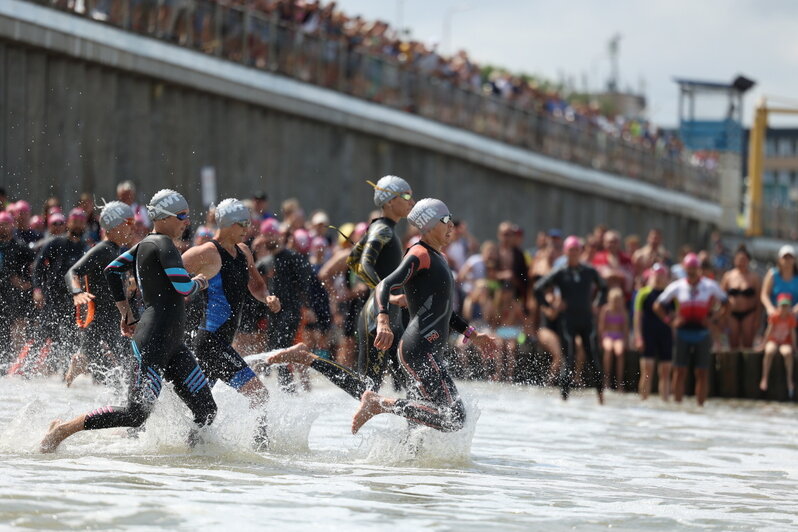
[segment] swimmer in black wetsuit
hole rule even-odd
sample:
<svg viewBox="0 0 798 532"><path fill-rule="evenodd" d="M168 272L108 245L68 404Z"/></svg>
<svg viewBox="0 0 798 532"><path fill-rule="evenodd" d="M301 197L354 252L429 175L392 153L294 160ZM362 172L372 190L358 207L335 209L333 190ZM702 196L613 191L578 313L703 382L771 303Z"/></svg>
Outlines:
<svg viewBox="0 0 798 532"><path fill-rule="evenodd" d="M369 389L379 391L387 367L399 368L396 353L398 344L404 330L404 314L401 307L406 305L404 295L394 293L389 311L391 329L394 333L394 343L386 350L381 350L374 347L374 340L376 335L378 307L374 289L379 282L395 270L402 260L403 251L401 243L395 233L395 226L401 219L406 217L415 204L412 198L412 190L405 180L396 176L389 175L381 178L375 185L374 202L376 206L381 207L383 216L372 221L365 236L365 243L354 267L358 276L373 290L361 311L358 320L358 372L371 382ZM394 371L394 379L402 381L404 376Z"/></svg>
<svg viewBox="0 0 798 532"><path fill-rule="evenodd" d="M375 291L378 306L377 331L374 345L378 349L387 349L393 344L393 333L390 326L389 301L392 289L404 288L411 319L398 346L398 357L410 385L407 399L385 399L367 388L369 383L361 376L342 366L315 356L307 350L278 353L269 357L269 363L293 363L309 365L361 402L352 422L352 432L356 433L364 423L376 415L383 413L391 413L404 417L413 424L423 424L444 432L458 431L463 427L466 413L458 392L442 361L441 354L448 341L450 327L459 332L481 349L494 349L496 340L486 335L479 334L460 317L452 313L453 279L447 263L440 251L450 240L454 227L447 207L441 201L428 198L418 202L408 216L408 221L420 229L423 235L421 241L410 249L398 268L379 283Z"/></svg>
<svg viewBox="0 0 798 532"><path fill-rule="evenodd" d="M202 274L209 280L209 287L202 295L202 320L194 342L194 353L212 388L214 381L220 380L248 397L252 408L262 408L268 398L268 393L263 384L231 344L239 325L243 303L247 290L258 300L266 304L272 312L280 312L280 302L277 297L269 295L262 277L257 273L250 249L243 243L251 221L249 209L237 199L226 199L218 204L215 211L216 223L219 228L211 241L190 249L182 255L185 267L191 275ZM259 419L258 432L255 436L255 445L258 450L268 443L265 413Z"/></svg>
<svg viewBox="0 0 798 532"><path fill-rule="evenodd" d="M76 309L87 309L80 325L80 350L73 356L64 379L68 385L87 368L96 382L107 378L107 371L113 367L113 357L104 356L109 352L119 359L124 351L123 338L120 334L117 325L117 313L114 300L104 275L104 268L119 256L121 246L131 246L134 215L132 209L126 204L115 200L105 205L98 221L105 232L105 238L91 249L77 262L69 270L65 276L67 288L71 291Z"/></svg>
<svg viewBox="0 0 798 532"><path fill-rule="evenodd" d="M215 417L217 409L205 376L193 355L183 343L185 322L185 297L207 288L208 282L202 274L191 278L185 270L179 253L172 240L181 236L188 222L188 204L181 194L165 188L154 195L148 207L150 218L154 220L154 231L128 252L122 254L106 268L105 274L121 316L122 335L132 336L132 349L138 365L130 385L127 407L107 406L79 416L65 423L55 420L40 446L41 452L53 452L64 439L79 431L116 427L138 427L146 421L161 390L164 379L172 382L176 393L191 411L197 427L210 424ZM121 274L135 267L138 285L145 303L145 309L138 324L132 323L132 312L126 299ZM196 433L192 431L191 444Z"/></svg>
<svg viewBox="0 0 798 532"><path fill-rule="evenodd" d="M574 373L576 348L575 341L577 336L581 337L587 364L592 370L592 376L597 390L599 402L603 404L603 375L596 342L596 334L593 309L605 301L607 289L606 284L595 269L580 262L582 244L578 237L570 236L566 240L564 245L567 263L540 279L534 286L536 299L541 306L546 307L551 306L545 295L549 287L556 287L560 290L564 307L558 318L560 335L563 345L564 355L560 373L560 385L562 398L567 399L569 395Z"/></svg>

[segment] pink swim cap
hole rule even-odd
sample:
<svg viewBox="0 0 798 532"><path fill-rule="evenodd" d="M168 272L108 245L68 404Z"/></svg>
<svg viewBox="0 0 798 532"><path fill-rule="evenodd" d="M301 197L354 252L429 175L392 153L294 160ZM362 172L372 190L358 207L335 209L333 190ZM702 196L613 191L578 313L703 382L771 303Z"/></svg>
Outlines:
<svg viewBox="0 0 798 532"><path fill-rule="evenodd" d="M691 252L685 255L682 262L683 267L687 268L688 267L700 267L700 262L697 255Z"/></svg>
<svg viewBox="0 0 798 532"><path fill-rule="evenodd" d="M0 223L8 223L13 224L15 221L13 216L7 212L3 211L1 212L0 213Z"/></svg>
<svg viewBox="0 0 798 532"><path fill-rule="evenodd" d="M261 234L266 235L277 235L281 234L279 222L273 218L268 218L262 222L259 229Z"/></svg>
<svg viewBox="0 0 798 532"><path fill-rule="evenodd" d="M294 249L300 253L306 254L310 251L311 243L311 239L309 234L307 230L303 229L296 229L293 234L294 244Z"/></svg>
<svg viewBox="0 0 798 532"><path fill-rule="evenodd" d="M566 238L564 242L564 250L567 251L573 248L582 248L582 243L580 238L574 235L571 235Z"/></svg>

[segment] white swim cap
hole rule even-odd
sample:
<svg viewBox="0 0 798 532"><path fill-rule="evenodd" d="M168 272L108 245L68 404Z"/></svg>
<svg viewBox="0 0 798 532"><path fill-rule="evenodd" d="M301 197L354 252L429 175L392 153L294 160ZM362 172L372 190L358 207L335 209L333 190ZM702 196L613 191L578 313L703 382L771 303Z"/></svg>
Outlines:
<svg viewBox="0 0 798 532"><path fill-rule="evenodd" d="M441 200L430 198L425 198L417 202L410 212L407 217L408 222L420 230L422 234L431 230L440 222L442 218L450 214L448 207Z"/></svg>
<svg viewBox="0 0 798 532"><path fill-rule="evenodd" d="M374 202L377 207L381 207L399 194L408 192L412 189L405 180L400 177L392 175L386 175L379 180L374 188Z"/></svg>
<svg viewBox="0 0 798 532"><path fill-rule="evenodd" d="M173 216L182 211L189 209L188 203L180 193L170 189L162 189L154 195L147 206L149 216L153 221L167 218Z"/></svg>
<svg viewBox="0 0 798 532"><path fill-rule="evenodd" d="M113 201L105 204L99 217L100 226L106 231L114 228L129 219L133 219L135 215L131 207L128 205L120 201Z"/></svg>
<svg viewBox="0 0 798 532"><path fill-rule="evenodd" d="M220 202L215 209L215 218L218 228L224 228L229 227L236 223L245 222L251 222L250 210L239 200L233 198L229 198Z"/></svg>

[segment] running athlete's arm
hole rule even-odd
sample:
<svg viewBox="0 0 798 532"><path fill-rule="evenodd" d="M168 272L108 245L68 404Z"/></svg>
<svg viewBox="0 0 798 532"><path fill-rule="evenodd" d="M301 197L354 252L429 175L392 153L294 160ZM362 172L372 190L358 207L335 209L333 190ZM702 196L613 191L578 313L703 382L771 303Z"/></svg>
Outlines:
<svg viewBox="0 0 798 532"><path fill-rule="evenodd" d="M211 241L204 244L190 248L182 254L182 259L183 267L192 275L203 274L206 278L211 279L221 270L222 262L216 247Z"/></svg>
<svg viewBox="0 0 798 532"><path fill-rule="evenodd" d="M138 249L138 244L131 249L125 252L120 255L105 267L104 271L104 275L108 283L110 291L116 303L127 302L125 291L123 274L135 266L135 259Z"/></svg>
<svg viewBox="0 0 798 532"><path fill-rule="evenodd" d="M376 263L383 248L393 237L393 232L389 226L383 226L377 231L370 231L361 256L360 263L361 278L372 290L381 280L376 270Z"/></svg>
<svg viewBox="0 0 798 532"><path fill-rule="evenodd" d="M176 292L182 296L189 297L198 291L203 290L208 287L208 282L205 276L201 273L192 278L186 270L182 261L181 255L178 250L174 245L168 246L159 246L157 247L160 264Z"/></svg>
<svg viewBox="0 0 798 532"><path fill-rule="evenodd" d="M271 312L275 313L281 311L281 304L279 298L269 293L268 288L262 277L257 270L255 266L254 259L250 250L245 244L238 244L239 251L245 255L247 262L247 266L249 277L247 286L250 293L254 298L266 304L269 308Z"/></svg>
<svg viewBox="0 0 798 532"><path fill-rule="evenodd" d="M430 267L431 259L428 250L421 245L414 245L407 253L397 269L377 284L375 288L375 301L378 309L377 324L377 330L374 342L376 348L382 350L387 349L393 344L393 333L390 327L388 312L390 298L392 290L403 287L415 274Z"/></svg>
<svg viewBox="0 0 798 532"><path fill-rule="evenodd" d="M417 273L430 267L431 260L428 250L421 245L415 245L409 250L396 270L378 283L375 288L376 297L375 299L379 313L387 313L388 311L391 292L396 289L401 288Z"/></svg>

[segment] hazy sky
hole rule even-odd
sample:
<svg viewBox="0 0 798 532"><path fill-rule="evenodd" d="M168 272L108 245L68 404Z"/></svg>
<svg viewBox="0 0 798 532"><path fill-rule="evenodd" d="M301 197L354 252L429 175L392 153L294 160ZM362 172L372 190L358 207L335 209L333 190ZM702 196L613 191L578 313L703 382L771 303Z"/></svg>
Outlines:
<svg viewBox="0 0 798 532"><path fill-rule="evenodd" d="M793 98L798 108L798 0L402 0L338 0L339 6L347 13L385 20L395 26L400 18L415 38L426 41L437 40L445 49L444 20L450 19L452 49L465 48L476 61L505 66L514 71L536 74L555 80L571 78L581 90L585 79L591 90L604 88L610 70L607 43L615 33L621 34L619 64L621 87L644 88L650 117L659 125L670 126L677 124L677 86L672 80L674 76L729 82L739 73L758 82L744 100L746 125L750 124L751 112L757 99L763 95ZM798 117L771 120L774 125L798 125Z"/></svg>

